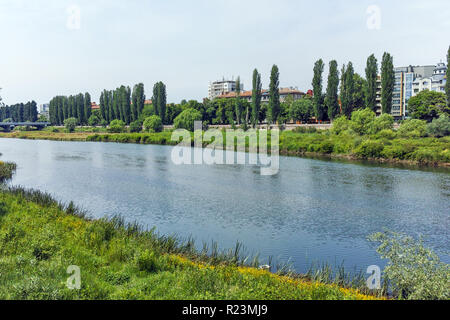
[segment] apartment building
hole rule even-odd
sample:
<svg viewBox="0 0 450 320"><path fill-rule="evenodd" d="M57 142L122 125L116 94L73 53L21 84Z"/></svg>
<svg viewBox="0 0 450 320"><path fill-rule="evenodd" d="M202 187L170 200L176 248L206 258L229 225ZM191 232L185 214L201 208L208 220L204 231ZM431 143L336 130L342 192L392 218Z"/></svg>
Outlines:
<svg viewBox="0 0 450 320"><path fill-rule="evenodd" d="M431 77L417 78L413 83L413 91L412 95L414 96L422 91L426 90L445 93L445 87L447 80L446 76L447 68L446 63L439 62L436 66L433 71L433 73Z"/></svg>
<svg viewBox="0 0 450 320"><path fill-rule="evenodd" d="M212 82L209 84L208 93L208 98L211 100L219 96L234 92L236 92L236 88L237 88L235 80L226 80L225 79L221 80ZM245 88L241 82L240 88L241 92Z"/></svg>

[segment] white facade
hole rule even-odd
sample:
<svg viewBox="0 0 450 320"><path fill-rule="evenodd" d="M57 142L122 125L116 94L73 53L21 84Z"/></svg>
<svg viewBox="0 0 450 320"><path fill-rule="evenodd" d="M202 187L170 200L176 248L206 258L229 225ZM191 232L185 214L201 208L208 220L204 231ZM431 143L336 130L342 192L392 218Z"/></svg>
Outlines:
<svg viewBox="0 0 450 320"><path fill-rule="evenodd" d="M447 66L443 63L438 63L434 70L433 75L427 78L419 78L414 81L413 86L413 97L422 91L426 90L438 92L445 93L446 77Z"/></svg>
<svg viewBox="0 0 450 320"><path fill-rule="evenodd" d="M221 95L236 91L236 81L234 80L227 80L223 79L225 80L217 81L213 82L209 84L208 92L208 96L210 100L211 100ZM241 83L240 87L241 91L245 88L244 87L242 83Z"/></svg>

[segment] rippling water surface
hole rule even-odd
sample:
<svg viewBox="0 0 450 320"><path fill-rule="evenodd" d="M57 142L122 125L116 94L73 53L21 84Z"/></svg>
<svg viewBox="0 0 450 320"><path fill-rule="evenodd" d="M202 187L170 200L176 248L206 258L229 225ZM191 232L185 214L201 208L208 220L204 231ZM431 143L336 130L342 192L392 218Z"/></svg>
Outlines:
<svg viewBox="0 0 450 320"><path fill-rule="evenodd" d="M305 271L312 262L343 264L348 268L363 268L375 264L383 265L371 244L366 239L369 234L386 229L404 232L415 236L424 235L427 245L439 251L443 260L449 263L448 251L450 247L449 229L450 225L450 173L436 170L424 171L298 158L280 157L280 173L275 176L261 176L257 166L240 166L174 165L170 160L171 147L146 145L103 143L64 142L0 139L1 159L18 163L17 173L12 183L46 191L63 201L71 201L88 210L93 217L120 214L130 221L137 221L164 234L176 234L182 237L193 236L197 243L217 241L221 248L232 248L237 241L242 242L249 253L259 253L264 260L271 256L280 261L290 260L299 272Z"/></svg>

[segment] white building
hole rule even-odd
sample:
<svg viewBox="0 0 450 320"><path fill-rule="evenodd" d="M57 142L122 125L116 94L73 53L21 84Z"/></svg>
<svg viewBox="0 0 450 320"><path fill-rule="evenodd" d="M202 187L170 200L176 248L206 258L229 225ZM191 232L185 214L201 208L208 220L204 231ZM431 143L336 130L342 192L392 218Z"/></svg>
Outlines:
<svg viewBox="0 0 450 320"><path fill-rule="evenodd" d="M437 65L434 69L433 75L431 77L421 78L417 78L413 83L413 97L422 91L426 90L445 93L445 87L447 79L446 78L447 66L442 62L437 64Z"/></svg>
<svg viewBox="0 0 450 320"><path fill-rule="evenodd" d="M236 81L234 80L226 80L224 79L220 81L215 81L209 84L208 92L208 96L210 100L211 100L219 96L232 92L236 92ZM240 87L241 91L243 91L244 87L242 83L241 83Z"/></svg>

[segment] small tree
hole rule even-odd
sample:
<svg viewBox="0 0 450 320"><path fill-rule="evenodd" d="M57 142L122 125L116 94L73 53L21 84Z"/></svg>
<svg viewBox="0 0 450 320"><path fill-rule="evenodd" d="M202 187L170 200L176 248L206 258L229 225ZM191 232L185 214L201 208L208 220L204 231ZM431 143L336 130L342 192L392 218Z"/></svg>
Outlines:
<svg viewBox="0 0 450 320"><path fill-rule="evenodd" d="M448 115L444 114L437 119L434 119L431 123L427 125L427 133L430 135L437 137L442 137L449 136L450 134L450 119Z"/></svg>
<svg viewBox="0 0 450 320"><path fill-rule="evenodd" d="M64 121L65 128L66 128L68 132L74 132L76 127L78 123L78 120L76 118L72 117L65 120Z"/></svg>
<svg viewBox="0 0 450 320"><path fill-rule="evenodd" d="M92 114L89 118L88 121L88 125L91 126L95 126L99 124L100 123L100 119L96 115Z"/></svg>
<svg viewBox="0 0 450 320"><path fill-rule="evenodd" d="M375 119L376 115L373 111L368 108L366 108L366 109L354 111L351 116L350 128L354 131L360 135L363 135L369 133L369 131Z"/></svg>
<svg viewBox="0 0 450 320"><path fill-rule="evenodd" d="M130 123L129 130L131 133L135 133L143 131L142 130L142 122L138 120L137 120Z"/></svg>
<svg viewBox="0 0 450 320"><path fill-rule="evenodd" d="M147 117L144 122L144 127L145 131L154 132L160 132L163 130L163 126L162 121L160 117L156 115L152 115L154 116Z"/></svg>
<svg viewBox="0 0 450 320"><path fill-rule="evenodd" d="M125 123L121 120L116 119L116 120L111 121L108 131L114 133L118 133L123 132L125 127Z"/></svg>
<svg viewBox="0 0 450 320"><path fill-rule="evenodd" d="M292 103L289 112L290 118L294 120L294 121L298 121L307 122L311 117L314 111L313 108L313 102L309 99L304 98L297 100Z"/></svg>
<svg viewBox="0 0 450 320"><path fill-rule="evenodd" d="M202 120L202 116L200 112L192 108L188 108L182 112L175 118L174 123L174 127L177 129L182 128L190 131L194 131L194 122L196 121L200 121Z"/></svg>

